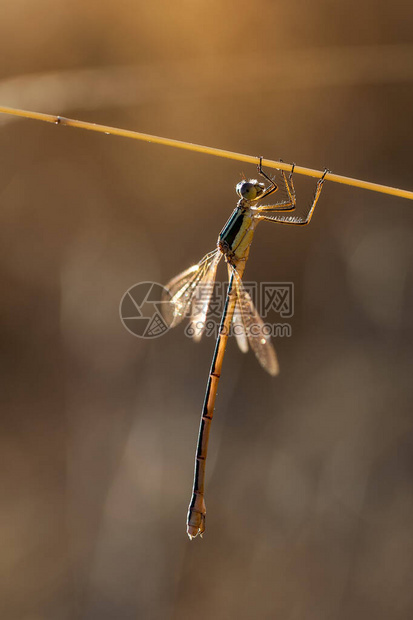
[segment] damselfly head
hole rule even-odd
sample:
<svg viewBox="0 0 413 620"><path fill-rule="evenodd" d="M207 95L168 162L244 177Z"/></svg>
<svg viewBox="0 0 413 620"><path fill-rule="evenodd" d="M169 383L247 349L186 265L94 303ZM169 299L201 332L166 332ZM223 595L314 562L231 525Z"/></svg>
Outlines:
<svg viewBox="0 0 413 620"><path fill-rule="evenodd" d="M253 201L258 200L265 190L265 184L261 183L254 179L250 179L249 181L244 180L238 183L236 187L236 191L239 197L244 200L249 201Z"/></svg>

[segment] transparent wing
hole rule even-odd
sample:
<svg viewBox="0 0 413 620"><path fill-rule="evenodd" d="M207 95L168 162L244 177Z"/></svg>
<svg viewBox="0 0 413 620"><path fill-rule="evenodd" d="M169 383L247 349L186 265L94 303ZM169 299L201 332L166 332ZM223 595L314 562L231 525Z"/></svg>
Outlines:
<svg viewBox="0 0 413 620"><path fill-rule="evenodd" d="M217 251L214 257L203 276L200 280L195 290L192 299L190 331L194 334L193 337L196 342L200 341L205 329L206 317L212 294L218 265L222 257L222 253Z"/></svg>
<svg viewBox="0 0 413 620"><path fill-rule="evenodd" d="M248 352L248 341L243 321L242 316L240 305L237 298L236 306L234 310L233 321L233 332L235 335L240 350L244 353Z"/></svg>
<svg viewBox="0 0 413 620"><path fill-rule="evenodd" d="M242 320L248 341L258 360L261 365L267 372L273 376L277 375L279 371L279 367L277 357L269 336L264 329L264 324L255 307L250 296L246 290L238 273L234 267L234 279L237 295L237 306L240 307Z"/></svg>
<svg viewBox="0 0 413 620"><path fill-rule="evenodd" d="M198 286L208 273L210 267L214 265L217 260L217 255L220 259L222 255L218 249L206 255L198 264L197 264L184 271L170 281L165 287L169 292L170 298L166 294L163 299L163 314L169 325L173 327L180 323L189 312L193 299L194 294Z"/></svg>

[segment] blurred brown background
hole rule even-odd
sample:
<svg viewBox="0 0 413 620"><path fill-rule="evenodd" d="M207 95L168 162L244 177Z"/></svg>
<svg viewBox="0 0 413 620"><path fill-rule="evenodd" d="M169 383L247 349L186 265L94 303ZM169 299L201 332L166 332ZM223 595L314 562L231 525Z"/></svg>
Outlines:
<svg viewBox="0 0 413 620"><path fill-rule="evenodd" d="M207 531L203 540L188 541L185 529L199 416L214 343L209 337L197 346L184 336L182 326L155 341L133 338L119 322L119 300L131 285L148 279L163 283L214 248L218 233L236 202L234 188L242 173L255 177L255 167L164 147L1 116L0 135L2 404L1 408L0 617L9 620L258 619L307 620L412 618L413 522L412 307L413 206L410 201L327 183L309 228L259 225L246 273L247 280L295 282L293 337L276 341L282 374L273 380L259 366L251 353L244 357L230 341L211 436L207 484ZM234 1L41 1L3 2L0 26L0 104L65 115L286 161L412 190L413 6L406 0L239 3ZM299 204L308 205L314 181L295 177Z"/></svg>

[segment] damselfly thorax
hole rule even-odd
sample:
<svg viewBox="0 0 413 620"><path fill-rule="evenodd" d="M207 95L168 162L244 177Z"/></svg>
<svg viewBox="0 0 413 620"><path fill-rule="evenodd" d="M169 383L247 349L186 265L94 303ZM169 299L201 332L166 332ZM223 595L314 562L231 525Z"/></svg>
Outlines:
<svg viewBox="0 0 413 620"><path fill-rule="evenodd" d="M227 262L235 266L241 260L247 260L250 247L258 220L255 219L248 206L237 206L226 224L220 233L217 244L218 248L225 257Z"/></svg>
<svg viewBox="0 0 413 620"><path fill-rule="evenodd" d="M217 244L219 249L225 257L226 261L235 266L240 260L245 261L247 260L255 229L259 221L252 209L252 204L260 199L265 191L264 184L254 180L240 182L235 189L240 198L236 207L225 225L219 235Z"/></svg>

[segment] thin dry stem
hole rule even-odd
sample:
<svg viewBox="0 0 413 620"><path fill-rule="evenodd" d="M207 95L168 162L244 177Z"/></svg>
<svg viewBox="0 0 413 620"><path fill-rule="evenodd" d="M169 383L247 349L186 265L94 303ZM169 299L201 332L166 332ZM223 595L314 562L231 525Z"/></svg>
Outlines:
<svg viewBox="0 0 413 620"><path fill-rule="evenodd" d="M0 106L0 113L62 125L70 126L106 134L119 136L192 151L254 164L260 161L258 157L191 143L113 127L47 114ZM413 192L330 173L328 173L325 178L330 181L409 199L413 199ZM324 172L295 165L294 173L321 179ZM287 171L291 171L291 164L272 160L262 159L262 166L279 169Z"/></svg>

